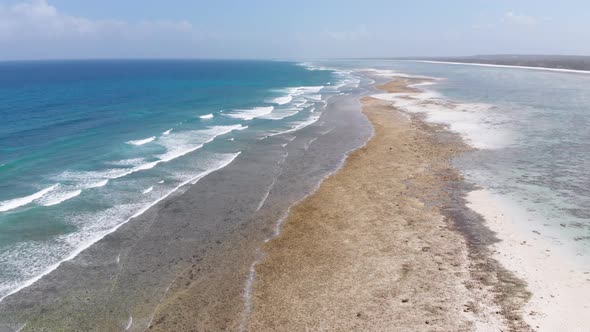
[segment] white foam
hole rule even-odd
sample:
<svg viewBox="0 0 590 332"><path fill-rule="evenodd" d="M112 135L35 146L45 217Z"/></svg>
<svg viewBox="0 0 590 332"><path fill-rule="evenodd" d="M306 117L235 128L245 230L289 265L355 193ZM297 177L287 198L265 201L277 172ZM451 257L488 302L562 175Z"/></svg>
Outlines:
<svg viewBox="0 0 590 332"><path fill-rule="evenodd" d="M308 93L316 94L320 92L324 87L325 86L302 86L298 87L290 88L287 89L291 94L296 96Z"/></svg>
<svg viewBox="0 0 590 332"><path fill-rule="evenodd" d="M152 168L156 166L160 163L164 161L162 160L157 160L159 161L146 162L148 163L141 164L130 169L128 169L118 170L121 172L113 172L114 174L109 178L114 179L119 178L130 175L137 172L147 170Z"/></svg>
<svg viewBox="0 0 590 332"><path fill-rule="evenodd" d="M408 87L414 88L424 86L429 86L437 84L437 82L429 81L424 81L426 82L421 82L408 85Z"/></svg>
<svg viewBox="0 0 590 332"><path fill-rule="evenodd" d="M149 193L154 190L153 186L150 186L150 187L142 191L142 194L146 194Z"/></svg>
<svg viewBox="0 0 590 332"><path fill-rule="evenodd" d="M316 137L312 139L306 144L305 143L304 150L307 151L311 146L319 137Z"/></svg>
<svg viewBox="0 0 590 332"><path fill-rule="evenodd" d="M289 129L282 131L269 134L268 137L269 137L290 133L295 132L304 128L318 121L320 117L320 115L314 115L312 116L306 120L301 122L294 125Z"/></svg>
<svg viewBox="0 0 590 332"><path fill-rule="evenodd" d="M238 109L234 110L230 113L226 113L225 115L230 117L235 118L246 120L250 120L270 114L274 110L274 106L268 106L266 107L257 107L249 109Z"/></svg>
<svg viewBox="0 0 590 332"><path fill-rule="evenodd" d="M211 119L215 116L212 114L205 114L207 115L202 115L198 117L201 119Z"/></svg>
<svg viewBox="0 0 590 332"><path fill-rule="evenodd" d="M212 141L217 137L231 132L235 130L243 130L248 128L247 126L239 125L231 125L229 126L217 126L202 130L180 132L174 135L171 135L162 140L161 144L167 148L167 152L159 156L160 160L159 162L168 162L182 156L199 149L204 145Z"/></svg>
<svg viewBox="0 0 590 332"><path fill-rule="evenodd" d="M211 142L218 136L223 135L235 130L245 130L248 126L236 125L229 126L217 126L202 130L180 132L163 137L158 143L163 146L168 150L164 153L157 156L158 160L140 164L129 169L119 170L110 175L110 178L119 178L141 171L148 170L153 168L161 163L169 162L183 156L202 148L206 144Z"/></svg>
<svg viewBox="0 0 590 332"><path fill-rule="evenodd" d="M123 176L131 168L118 168L114 169L114 168L97 171L65 171L54 178L55 180L67 183L76 183L72 186L76 189L86 189L99 188L104 186L108 183L110 179L114 179ZM126 167L129 161L121 161ZM134 163L138 163L141 159L137 159Z"/></svg>
<svg viewBox="0 0 590 332"><path fill-rule="evenodd" d="M303 108L299 108L295 107L295 108L282 109L278 109L274 111L270 114L260 117L264 119L277 120L281 120L294 115L300 112Z"/></svg>
<svg viewBox="0 0 590 332"><path fill-rule="evenodd" d="M295 108L302 109L312 104L312 103L309 102L309 100L302 98L300 101L294 104Z"/></svg>
<svg viewBox="0 0 590 332"><path fill-rule="evenodd" d="M161 134L165 135L169 135L173 129L169 129L167 130Z"/></svg>
<svg viewBox="0 0 590 332"><path fill-rule="evenodd" d="M343 87L347 87L351 86L355 88L359 86L361 81L361 80L357 78L353 78L348 76L346 76L346 78L340 81L340 84L339 84L334 87L336 92L337 91Z"/></svg>
<svg viewBox="0 0 590 332"><path fill-rule="evenodd" d="M322 95L320 94L312 94L310 95L306 95L307 98L312 100L321 101L322 99Z"/></svg>
<svg viewBox="0 0 590 332"><path fill-rule="evenodd" d="M143 158L134 158L132 159L127 159L110 162L107 163L109 164L119 166L135 166L140 164L144 162L146 160Z"/></svg>
<svg viewBox="0 0 590 332"><path fill-rule="evenodd" d="M402 107L408 105L413 105L419 102L428 101L437 102L434 100L438 99L443 102L442 97L440 94L433 92L423 92L419 93L382 93L370 95L374 98L383 100L395 103L397 107Z"/></svg>
<svg viewBox="0 0 590 332"><path fill-rule="evenodd" d="M155 140L156 140L156 138L155 136L151 136L151 137L145 139L135 140L128 141L127 144L138 146L146 144Z"/></svg>
<svg viewBox="0 0 590 332"><path fill-rule="evenodd" d="M278 97L272 100L272 102L276 104L281 105L287 104L293 100L293 97L290 95L286 95L288 96Z"/></svg>
<svg viewBox="0 0 590 332"><path fill-rule="evenodd" d="M36 269L24 273L30 275L34 272L33 276L23 281L13 282L9 285L3 284L0 288L0 302L7 297L20 291L21 290L30 286L59 267L62 263L72 259L95 243L109 234L115 231L132 219L138 217L152 207L168 197L179 189L189 184L194 184L204 177L212 173L225 167L234 161L242 152L219 155L220 157L212 167L184 181L168 192L156 200L139 208L135 213L121 222L114 224L115 225L104 230L102 225L90 225L86 222L80 223L89 229L81 230L83 233L73 233L57 239L68 244L68 247L62 249L69 251L69 254L64 258L46 267L41 267L40 273ZM15 259L15 257L35 257L31 250L48 252L52 249L46 246L48 244L38 243L33 243L36 247L27 251L25 248L15 248L13 253L3 252L0 256L2 262L23 263L23 260ZM112 223L114 218L118 213L113 216L107 215L104 219ZM27 260L26 268L31 269L30 261ZM112 208L118 212L119 207ZM4 256L10 256L6 260ZM92 219L96 219L95 214Z"/></svg>
<svg viewBox="0 0 590 332"><path fill-rule="evenodd" d="M257 207L256 212L260 210L265 203L268 197L276 182L277 178L274 178L273 180L267 189L267 190L263 196Z"/></svg>
<svg viewBox="0 0 590 332"><path fill-rule="evenodd" d="M162 184L166 181L164 180L162 180L158 182L158 184Z"/></svg>
<svg viewBox="0 0 590 332"><path fill-rule="evenodd" d="M81 194L82 190L80 189L76 189L78 190L66 191L59 191L55 192L48 196L47 196L40 200L40 204L44 206L52 206L57 205L63 202L73 198Z"/></svg>
<svg viewBox="0 0 590 332"><path fill-rule="evenodd" d="M105 186L109 181L110 180L106 179L101 181L93 183L87 186L86 188L90 189L93 188L97 188Z"/></svg>
<svg viewBox="0 0 590 332"><path fill-rule="evenodd" d="M261 263L265 256L261 249L259 247L255 252L255 258L254 262L250 265L248 276L245 283L242 296L244 301L244 308L241 315L240 322L238 329L239 332L243 332L247 331L246 325L251 314L252 308L252 292L254 284L254 280L256 276L256 266ZM268 240L264 241L267 242Z"/></svg>
<svg viewBox="0 0 590 332"><path fill-rule="evenodd" d="M142 158L127 159L113 162L111 164L119 166L132 166L125 168L114 168L97 171L84 171L80 172L68 171L62 173L55 179L66 182L73 181L77 182L77 189L87 189L101 187L107 184L109 180L121 178L135 173L151 169L162 163L169 162L201 148L206 144L212 141L218 136L228 133L235 130L245 130L248 126L236 125L228 126L216 126L201 130L175 132L160 138L157 143L167 149L165 153L155 156L156 159L148 162Z"/></svg>
<svg viewBox="0 0 590 332"><path fill-rule="evenodd" d="M308 70L313 71L327 71L334 70L328 67L314 65L314 64L306 62L302 62L304 63L298 63L297 65L302 67Z"/></svg>
<svg viewBox="0 0 590 332"><path fill-rule="evenodd" d="M406 74L387 69L376 69L370 68L368 69L361 69L361 71L365 71L373 73L374 75L391 78L404 78L425 79L432 79L436 80L439 78L429 76L413 75Z"/></svg>
<svg viewBox="0 0 590 332"><path fill-rule="evenodd" d="M497 149L507 146L510 142L510 135L505 128L501 124L505 121L501 116L496 113L491 112L493 106L488 104L466 103L458 103L443 99L440 94L430 91L426 91L419 93L386 93L371 95L375 98L388 101L395 107L409 113L418 113L425 114L427 121L434 123L447 125L450 130L462 135L466 142L476 148L481 149Z"/></svg>
<svg viewBox="0 0 590 332"><path fill-rule="evenodd" d="M3 212L15 209L22 206L29 204L41 198L58 187L59 184L55 184L50 187L41 190L31 195L23 197L8 200L0 202L0 212Z"/></svg>

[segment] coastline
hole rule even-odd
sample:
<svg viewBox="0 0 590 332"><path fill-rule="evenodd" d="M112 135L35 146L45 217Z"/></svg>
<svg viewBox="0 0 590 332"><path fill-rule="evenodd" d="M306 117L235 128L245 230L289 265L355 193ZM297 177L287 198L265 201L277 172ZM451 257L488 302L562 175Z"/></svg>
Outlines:
<svg viewBox="0 0 590 332"><path fill-rule="evenodd" d="M512 227L514 215L493 194L468 183L452 160L471 151L469 140L442 123L433 123L426 114L394 108L389 97L404 98L427 91L418 87L434 84L433 78L399 74L393 82L385 75L362 73L376 84L368 95L365 89L326 101L327 110L312 125L264 138L256 147L235 156L236 162L160 200L131 222L124 225L35 284L0 305L9 321L19 322L18 331L33 330L40 327L143 331L190 330L196 327L203 330L392 330L470 330L549 331L564 327L573 330L587 326L583 315L590 307L589 274L578 274L542 239Z"/></svg>
<svg viewBox="0 0 590 332"><path fill-rule="evenodd" d="M261 139L255 136L251 138L256 144L249 145L232 163L154 205L131 222L125 224L36 282L0 302L0 331L34 331L39 329L104 331L109 330L143 331L191 330L195 326L210 330L234 330L238 328L243 305L242 291L251 264L256 258L256 249L275 232L275 224L293 203L303 198L316 188L323 178L336 170L347 152L363 144L370 137L371 127L359 110L358 95L365 90L357 89L354 93L328 99L318 121L297 131Z"/></svg>
<svg viewBox="0 0 590 332"><path fill-rule="evenodd" d="M90 247L110 234L117 231L122 226L136 218L140 217L144 213L159 203L165 200L172 195L177 195L181 194L188 189L187 185L193 185L195 184L204 177L225 167L230 164L233 160L239 156L241 152L238 152L231 157L229 161L210 170L203 172L192 178L183 182L167 193L141 209L123 222L108 230L102 234L100 234L93 240L78 248L65 258L55 264L50 266L41 274L29 280L22 285L10 292L0 298L0 302L5 298L9 297L30 286L60 267L63 264L71 260Z"/></svg>
<svg viewBox="0 0 590 332"><path fill-rule="evenodd" d="M476 66L483 67L504 68L523 69L530 70L547 71L556 72L569 73L590 74L589 70L568 69L562 68L540 67L529 66L509 65L495 64L487 63L465 62L439 61L429 60L406 60L411 61L424 63L441 64L455 65Z"/></svg>
<svg viewBox="0 0 590 332"><path fill-rule="evenodd" d="M555 331L559 330L576 331L582 331L590 328L588 321L585 314L590 311L590 273L582 271L566 257L557 251L544 239L535 232L526 233L517 228L513 219L514 213L506 213L504 206L494 194L487 190L479 189L469 193L466 198L468 207L479 214L484 218L486 226L496 233L502 241L495 244L493 250L493 257L498 260L501 264L527 282L527 287L531 293L531 298L524 308L524 319L531 326L540 331Z"/></svg>
<svg viewBox="0 0 590 332"><path fill-rule="evenodd" d="M256 265L256 276L252 289L253 308L246 329L254 331L319 329L352 330L407 330L530 330L523 318L522 308L529 296L524 283L498 264L490 255L490 245L498 241L492 234L480 234L471 228L483 226L470 224L464 214L475 214L465 207L465 195L469 191L459 172L451 166L450 160L469 149L458 136L449 132L444 126L426 123L419 115L409 115L396 110L386 101L365 97L363 101L363 112L375 127L375 135L365 146L352 153L341 170L324 181L318 190L293 207L284 224L280 235L263 246L264 260ZM400 79L378 87L389 93L405 93L420 92L411 86L426 80Z"/></svg>

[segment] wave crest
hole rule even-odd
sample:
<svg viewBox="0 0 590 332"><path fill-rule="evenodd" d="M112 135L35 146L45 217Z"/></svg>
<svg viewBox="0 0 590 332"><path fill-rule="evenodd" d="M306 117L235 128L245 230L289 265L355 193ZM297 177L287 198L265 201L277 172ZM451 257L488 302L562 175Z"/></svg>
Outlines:
<svg viewBox="0 0 590 332"><path fill-rule="evenodd" d="M238 109L234 110L230 113L224 114L229 117L245 120L250 120L270 114L274 109L273 105L266 107L257 107L249 109Z"/></svg>
<svg viewBox="0 0 590 332"><path fill-rule="evenodd" d="M151 137L145 139L133 140L126 142L128 144L138 146L146 144L155 140L156 140L156 138L155 136L151 136Z"/></svg>
<svg viewBox="0 0 590 332"><path fill-rule="evenodd" d="M31 195L23 197L8 200L0 202L0 212L10 211L17 208L31 203L43 197L50 192L57 188L60 184L55 184L50 187L41 190Z"/></svg>

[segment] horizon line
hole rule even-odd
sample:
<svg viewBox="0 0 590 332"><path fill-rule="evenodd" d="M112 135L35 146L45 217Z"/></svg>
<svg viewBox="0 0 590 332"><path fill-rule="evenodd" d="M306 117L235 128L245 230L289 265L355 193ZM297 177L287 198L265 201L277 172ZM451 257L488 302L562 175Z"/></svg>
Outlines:
<svg viewBox="0 0 590 332"><path fill-rule="evenodd" d="M301 61L324 60L429 60L436 61L436 59L447 58L447 59L454 58L471 58L489 56L545 56L549 57L553 56L560 57L590 57L590 55L558 54L529 54L507 53L499 53L495 54L452 55L425 56L423 55L405 56L377 56L355 57L316 57L294 58L264 57L94 57L50 58L11 59L0 59L0 62L40 62L63 61L107 61L130 60L140 61L173 60L217 60L240 61Z"/></svg>

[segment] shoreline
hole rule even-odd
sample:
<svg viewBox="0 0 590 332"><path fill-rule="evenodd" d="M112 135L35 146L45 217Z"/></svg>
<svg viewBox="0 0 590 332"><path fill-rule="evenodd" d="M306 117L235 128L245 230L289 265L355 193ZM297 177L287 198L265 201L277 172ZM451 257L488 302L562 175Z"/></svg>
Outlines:
<svg viewBox="0 0 590 332"><path fill-rule="evenodd" d="M455 205L464 201L465 190L455 190L460 200L446 189L463 185L463 177L449 164L452 158L468 149L460 138L440 125L427 124L419 115L409 115L394 109L387 102L369 97L362 99L363 111L375 128L375 135L362 147L353 152L342 169L325 180L315 192L294 206L284 223L281 234L263 246L264 260L256 265L256 276L252 288L253 307L246 329L254 331L320 329L353 330L385 330L394 325L401 330L423 329L426 325L436 330L508 329L518 331L528 328L522 318L522 306L528 297L524 284L490 258L487 248L492 240L476 245L462 232L461 219L448 210L461 209ZM402 79L377 87L390 93L420 92L411 86L424 80ZM493 280L484 280L491 271Z"/></svg>
<svg viewBox="0 0 590 332"><path fill-rule="evenodd" d="M554 331L558 330L579 331L589 329L590 325L585 315L590 309L590 273L583 271L560 252L556 252L552 246L544 239L534 232L526 233L518 229L513 218L513 214L507 214L500 201L492 192L484 189L477 189L468 193L466 198L468 207L482 216L487 227L498 235L501 241L493 245L492 256L505 267L527 282L527 287L531 293L531 297L524 307L524 319L531 326L540 331Z"/></svg>
<svg viewBox="0 0 590 332"><path fill-rule="evenodd" d="M375 135L375 131L372 126L370 136L366 139L365 143L358 147L355 147L345 152L335 169L334 169L323 177L314 187L309 190L308 194L303 197L289 206L282 217L281 217L275 222L272 235L271 235L263 241L263 245L281 236L281 228L284 222L288 219L292 209L312 195L320 188L323 182L339 172L344 168L348 159L356 150L364 148ZM256 279L256 267L260 264L264 262L265 254L261 247L256 249L255 254L254 253L255 259L250 266L248 277L245 283L243 293L244 307L240 316L239 321L240 321L238 331L248 331L249 318L252 312L252 291L254 283ZM308 143L306 150L313 143L314 139Z"/></svg>
<svg viewBox="0 0 590 332"><path fill-rule="evenodd" d="M256 144L249 145L234 162L156 204L131 222L125 224L32 285L0 302L0 330L12 331L23 326L26 331L44 328L59 330L83 329L100 331L105 330L151 331L190 330L195 327L211 330L236 330L240 322L239 317L244 304L242 294L244 282L248 276L250 264L256 259L255 250L275 231L274 224L293 203L308 195L326 175L338 168L345 153L363 144L370 135L371 127L359 110L358 96L365 89L357 89L353 95L332 97L328 100L319 121L296 132L260 140L256 137L251 138Z"/></svg>
<svg viewBox="0 0 590 332"><path fill-rule="evenodd" d="M590 74L590 70L563 69L565 68L538 67L530 66L506 65L486 63L464 62L441 61L429 60L402 60L404 61L408 61L424 63L441 64L459 65L476 66L483 67L506 68L520 69L533 70L545 71L558 72L569 73Z"/></svg>
<svg viewBox="0 0 590 332"><path fill-rule="evenodd" d="M194 185L201 179L210 174L222 169L230 164L241 154L241 150L233 156L229 161L217 167L201 173L188 180L183 182L161 197L150 203L119 224L105 232L92 241L85 244L78 248L65 258L57 263L48 267L43 273L28 280L18 287L1 297L0 298L0 302L6 298L16 294L24 289L31 286L43 278L57 269L63 264L76 258L80 254L107 236L117 231L118 229L134 219L139 217L144 213L169 197L173 195L181 195L183 194L182 190L186 191L190 185Z"/></svg>
<svg viewBox="0 0 590 332"><path fill-rule="evenodd" d="M514 331L576 329L587 325L583 314L590 309L590 272L573 276L574 267L562 261L545 240L516 229L504 205L493 194L468 182L452 160L473 150L466 138L451 130L448 124L430 122L426 114L396 109L388 99L377 95L398 94L403 98L428 91L418 87L434 84L431 78L406 75L392 79L363 73L372 80L355 94L330 100L331 107L310 128L273 137L216 170L197 185L178 188L123 224L91 246L88 251L57 265L56 271L12 299L3 316L25 323L19 329L74 327L133 331L209 329L249 331L284 330L390 330L393 325L401 330L505 330ZM258 164L267 157L269 168L265 177ZM551 265L549 271L538 271L539 264Z"/></svg>

